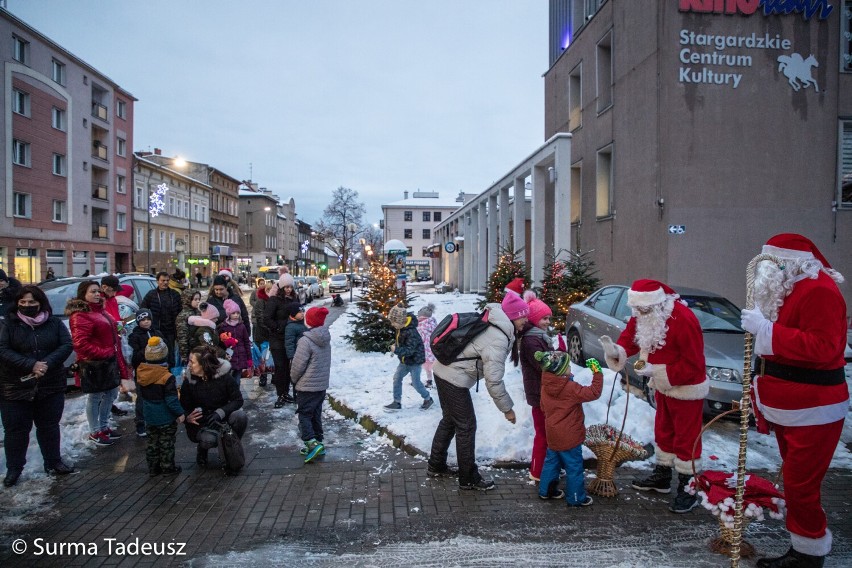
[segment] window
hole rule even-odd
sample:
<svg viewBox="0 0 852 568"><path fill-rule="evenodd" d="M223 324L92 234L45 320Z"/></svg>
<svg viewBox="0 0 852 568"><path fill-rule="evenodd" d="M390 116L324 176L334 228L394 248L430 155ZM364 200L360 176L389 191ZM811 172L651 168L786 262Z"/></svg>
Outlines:
<svg viewBox="0 0 852 568"><path fill-rule="evenodd" d="M66 202L57 200L53 200L53 222L62 223L66 223Z"/></svg>
<svg viewBox="0 0 852 568"><path fill-rule="evenodd" d="M116 113L117 117L124 119L126 118L126 102L122 100L116 100Z"/></svg>
<svg viewBox="0 0 852 568"><path fill-rule="evenodd" d="M199 220L199 205L197 204L193 204L193 219L195 220ZM268 224L269 217L268 213L266 217L267 219L267 226Z"/></svg>
<svg viewBox="0 0 852 568"><path fill-rule="evenodd" d="M126 231L126 213L120 212L116 216L116 231Z"/></svg>
<svg viewBox="0 0 852 568"><path fill-rule="evenodd" d="M422 232L422 238L425 239L430 239L431 237L431 230L429 229L423 229Z"/></svg>
<svg viewBox="0 0 852 568"><path fill-rule="evenodd" d="M30 116L30 95L23 91L17 89L13 89L13 111L18 114L26 116Z"/></svg>
<svg viewBox="0 0 852 568"><path fill-rule="evenodd" d="M207 207L202 205L201 208L201 219L199 219L203 222L207 222L208 221L207 216ZM275 224L275 220L273 217L273 221L272 226L276 225Z"/></svg>
<svg viewBox="0 0 852 568"><path fill-rule="evenodd" d="M612 313L613 308L622 292L622 288L613 286L602 289L593 299L588 302L589 307L603 314L608 315Z"/></svg>
<svg viewBox="0 0 852 568"><path fill-rule="evenodd" d="M407 239L411 239L412 237L413 230L411 229L404 229L404 238Z"/></svg>
<svg viewBox="0 0 852 568"><path fill-rule="evenodd" d="M581 221L582 193L582 169L581 162L579 162L571 168L570 193L571 197L571 223L578 223Z"/></svg>
<svg viewBox="0 0 852 568"><path fill-rule="evenodd" d="M166 250L166 232L164 231L160 231L159 234L159 251L161 252L165 252Z"/></svg>
<svg viewBox="0 0 852 568"><path fill-rule="evenodd" d="M612 213L612 144L597 152L596 175L596 216L599 218L609 217Z"/></svg>
<svg viewBox="0 0 852 568"><path fill-rule="evenodd" d="M572 131L582 126L582 65L580 62L569 75L568 82L569 130Z"/></svg>
<svg viewBox="0 0 852 568"><path fill-rule="evenodd" d="M62 176L66 175L66 156L58 154L53 154L53 174L56 175Z"/></svg>
<svg viewBox="0 0 852 568"><path fill-rule="evenodd" d="M122 175L116 175L116 192L120 194L126 194L126 176Z"/></svg>
<svg viewBox="0 0 852 568"><path fill-rule="evenodd" d="M841 121L840 134L841 140L839 145L841 149L840 172L840 197L839 201L842 208L852 208L852 120Z"/></svg>
<svg viewBox="0 0 852 568"><path fill-rule="evenodd" d="M126 156L126 141L121 138L116 138L116 151L118 156Z"/></svg>
<svg viewBox="0 0 852 568"><path fill-rule="evenodd" d="M422 220L425 222L431 222L431 212L427 211L423 211L425 212L422 212Z"/></svg>
<svg viewBox="0 0 852 568"><path fill-rule="evenodd" d="M183 217L188 219L189 217L189 202L183 202Z"/></svg>
<svg viewBox="0 0 852 568"><path fill-rule="evenodd" d="M442 213L437 211L433 213L433 218L435 223L437 223L441 221L442 217Z"/></svg>
<svg viewBox="0 0 852 568"><path fill-rule="evenodd" d="M53 106L52 113L52 127L59 130L64 131L66 130L66 111Z"/></svg>
<svg viewBox="0 0 852 568"><path fill-rule="evenodd" d="M136 186L135 188L134 203L134 207L138 209L142 209L146 208L145 201L145 197L144 188L141 186Z"/></svg>
<svg viewBox="0 0 852 568"><path fill-rule="evenodd" d="M413 214L412 211L404 211L404 221L410 222L413 218Z"/></svg>
<svg viewBox="0 0 852 568"><path fill-rule="evenodd" d="M13 36L13 58L24 65L29 65L29 49L30 45L28 41L24 40L17 36Z"/></svg>
<svg viewBox="0 0 852 568"><path fill-rule="evenodd" d="M135 247L137 251L142 251L144 248L144 236L143 229L137 227L136 232L136 247Z"/></svg>
<svg viewBox="0 0 852 568"><path fill-rule="evenodd" d="M18 165L25 166L30 166L30 144L14 138L13 143L13 162Z"/></svg>
<svg viewBox="0 0 852 568"><path fill-rule="evenodd" d="M52 80L61 85L66 85L66 65L54 59L52 61Z"/></svg>
<svg viewBox="0 0 852 568"><path fill-rule="evenodd" d="M174 232L170 232L169 235L169 252L175 252L175 250L176 236Z"/></svg>
<svg viewBox="0 0 852 568"><path fill-rule="evenodd" d="M13 213L14 217L31 218L31 196L28 194L13 192Z"/></svg>
<svg viewBox="0 0 852 568"><path fill-rule="evenodd" d="M411 246L407 247L407 256L410 257L413 255L413 250Z"/></svg>
<svg viewBox="0 0 852 568"><path fill-rule="evenodd" d="M613 81L612 58L611 41L612 43L612 30L601 39L597 46L597 110L599 113L604 111L612 106L612 85Z"/></svg>
<svg viewBox="0 0 852 568"><path fill-rule="evenodd" d="M171 217L175 215L175 198L173 197L169 197L168 202L168 213Z"/></svg>
<svg viewBox="0 0 852 568"><path fill-rule="evenodd" d="M852 0L844 0L843 8L840 12L841 28L840 40L841 48L841 60L840 58L841 71L846 72L852 72Z"/></svg>

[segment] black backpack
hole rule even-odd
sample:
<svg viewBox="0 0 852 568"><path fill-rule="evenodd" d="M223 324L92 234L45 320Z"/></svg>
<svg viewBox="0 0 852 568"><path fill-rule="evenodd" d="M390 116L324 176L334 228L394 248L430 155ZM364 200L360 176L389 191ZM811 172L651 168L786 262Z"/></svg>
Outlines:
<svg viewBox="0 0 852 568"><path fill-rule="evenodd" d="M460 358L459 355L472 340L490 326L495 325L486 320L487 312L468 312L451 314L442 319L430 336L430 345L433 355L442 364L446 366L458 361L477 359L477 357Z"/></svg>

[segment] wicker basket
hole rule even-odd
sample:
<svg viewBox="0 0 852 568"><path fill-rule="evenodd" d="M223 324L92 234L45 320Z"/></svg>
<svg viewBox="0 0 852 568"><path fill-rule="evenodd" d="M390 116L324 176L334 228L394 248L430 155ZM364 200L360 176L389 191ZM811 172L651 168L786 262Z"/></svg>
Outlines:
<svg viewBox="0 0 852 568"><path fill-rule="evenodd" d="M734 528L727 527L722 519L717 518L720 528L720 536L713 538L709 544L711 551L732 557L732 546L735 541L736 534ZM752 558L755 554L755 550L753 546L745 540L741 540L739 553L741 558ZM747 517L743 517L742 522L742 531L744 532L750 521Z"/></svg>
<svg viewBox="0 0 852 568"><path fill-rule="evenodd" d="M588 427L586 445L595 454L597 461L596 479L590 481L587 488L587 492L604 497L615 497L618 493L614 480L614 472L617 467L626 461L647 459L648 455L647 450L629 436L607 424L599 424Z"/></svg>

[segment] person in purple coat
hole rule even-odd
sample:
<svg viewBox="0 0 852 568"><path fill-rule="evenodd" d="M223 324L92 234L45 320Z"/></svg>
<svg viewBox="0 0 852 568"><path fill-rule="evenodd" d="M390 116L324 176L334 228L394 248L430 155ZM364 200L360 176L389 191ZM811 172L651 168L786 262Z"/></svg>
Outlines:
<svg viewBox="0 0 852 568"><path fill-rule="evenodd" d="M238 304L232 300L228 299L224 301L226 318L217 329L223 344L226 348L226 354L230 353L231 377L239 384L243 371L252 367L253 363L251 355L251 342L247 327L242 321L241 310ZM236 344L228 346L229 341L222 339L222 334L230 334L231 339L236 340Z"/></svg>

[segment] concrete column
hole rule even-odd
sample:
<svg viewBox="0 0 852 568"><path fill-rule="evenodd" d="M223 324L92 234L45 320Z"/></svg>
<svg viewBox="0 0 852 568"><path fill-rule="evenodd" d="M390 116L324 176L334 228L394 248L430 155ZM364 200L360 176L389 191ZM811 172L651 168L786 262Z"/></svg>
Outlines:
<svg viewBox="0 0 852 568"><path fill-rule="evenodd" d="M478 230L479 250L477 258L477 273L478 290L483 292L486 288L488 275L488 261L490 256L489 247L489 237L488 233L489 217L493 213L486 208L486 200L482 200L479 206L479 221Z"/></svg>
<svg viewBox="0 0 852 568"><path fill-rule="evenodd" d="M511 217L511 208L509 200L509 187L507 186L500 189L499 194L499 205L500 209L499 214L500 239L497 253L499 257L499 249L506 247L510 239L510 234L509 230Z"/></svg>
<svg viewBox="0 0 852 568"><path fill-rule="evenodd" d="M460 266L462 273L460 279L462 292L467 293L471 291L471 258L473 251L473 238L472 231L469 224L470 220L470 211L466 211L462 216L461 221L460 234L463 236L462 259Z"/></svg>
<svg viewBox="0 0 852 568"><path fill-rule="evenodd" d="M531 261L530 274L534 285L541 282L543 278L545 259L545 245L547 241L546 234L547 229L545 212L547 172L545 168L536 166L532 172L531 230L531 240L532 244L530 257Z"/></svg>
<svg viewBox="0 0 852 568"><path fill-rule="evenodd" d="M571 176L571 138L561 138L556 142L554 170L556 176L555 185L555 203L554 252L558 253L562 250L571 250L571 221L573 213L571 209L571 190L570 186Z"/></svg>
<svg viewBox="0 0 852 568"><path fill-rule="evenodd" d="M487 274L493 272L497 265L499 248L498 235L498 226L500 219L498 212L498 193L494 192L489 196L488 209L488 255Z"/></svg>
<svg viewBox="0 0 852 568"><path fill-rule="evenodd" d="M475 292L479 290L480 286L479 275L479 245L480 241L479 226L479 221L480 215L484 215L484 212L481 212L478 205L474 205L471 209L471 213L468 226L470 236L471 234L469 245L471 274L470 281L470 291Z"/></svg>
<svg viewBox="0 0 852 568"><path fill-rule="evenodd" d="M525 199L524 176L515 179L514 184L513 230L513 250L521 253L521 258L523 258L526 245L525 231L526 217L526 204Z"/></svg>

